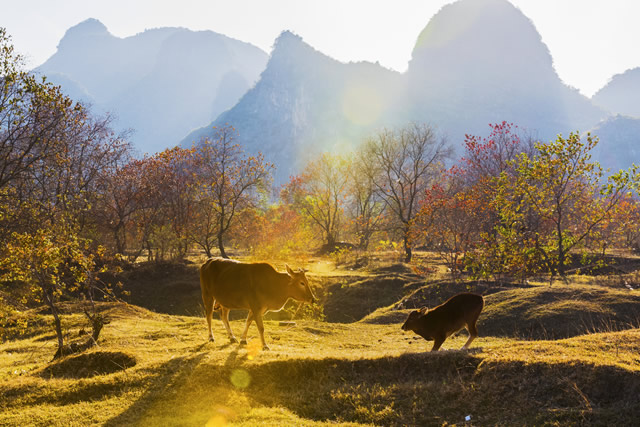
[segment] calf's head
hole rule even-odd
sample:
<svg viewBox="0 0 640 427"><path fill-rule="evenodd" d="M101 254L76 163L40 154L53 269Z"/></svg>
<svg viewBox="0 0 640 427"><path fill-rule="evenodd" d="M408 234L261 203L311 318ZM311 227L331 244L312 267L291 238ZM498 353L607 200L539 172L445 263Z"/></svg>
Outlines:
<svg viewBox="0 0 640 427"><path fill-rule="evenodd" d="M428 310L427 306L420 309L412 311L409 315L407 319L402 326L401 329L405 331L409 331L410 330L415 331L420 328L425 326Z"/></svg>
<svg viewBox="0 0 640 427"><path fill-rule="evenodd" d="M295 273L287 264L286 269L287 273L290 277L289 284L290 294L294 299L305 302L312 303L316 302L316 298L312 291L307 280L304 269Z"/></svg>

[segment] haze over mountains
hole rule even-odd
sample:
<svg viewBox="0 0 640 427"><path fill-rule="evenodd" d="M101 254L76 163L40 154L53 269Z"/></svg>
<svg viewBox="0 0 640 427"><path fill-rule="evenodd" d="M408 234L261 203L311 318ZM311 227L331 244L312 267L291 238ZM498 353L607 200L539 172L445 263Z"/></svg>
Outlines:
<svg viewBox="0 0 640 427"><path fill-rule="evenodd" d="M89 19L69 29L59 44L57 53L34 71L46 75L50 81L60 85L69 96L92 103L97 110L113 112L118 117L117 128L131 128L134 132L131 139L142 152L155 152L176 144L191 130L213 119L223 111L231 107L257 80L268 58L267 54L255 46L209 31L196 32L180 28L164 28L151 30L123 39L113 36L102 23L94 19Z"/></svg>
<svg viewBox="0 0 640 427"><path fill-rule="evenodd" d="M596 155L603 165L612 169L628 168L634 162L640 165L640 67L613 76L608 83L593 96L593 101L616 114L599 123L589 131L598 136L600 140Z"/></svg>
<svg viewBox="0 0 640 427"><path fill-rule="evenodd" d="M531 21L506 0L461 0L442 8L429 22L418 37L407 72L399 73L369 62L341 63L315 50L296 35L286 31L279 36L269 57L257 48L212 32L196 32L175 28L151 30L126 39L114 38L100 22L91 19L69 30L52 58L38 68L72 95L93 101L100 108L111 110L121 117L121 122L138 129L132 140L144 151L156 151L179 143L188 146L213 133L212 126L232 125L238 130L239 140L249 152L260 151L278 167L276 181L283 182L317 152L349 150L377 129L414 121L430 123L455 146L460 146L466 134L487 135L489 123L511 121L545 141L576 130L602 130L600 152L621 153L601 159L617 159L614 167L625 167L637 158L628 151L636 142L616 139L621 135L634 135L637 120L624 118L603 122L612 112L640 117L640 68L617 76L591 100L564 84L555 72L551 55Z"/></svg>
<svg viewBox="0 0 640 427"><path fill-rule="evenodd" d="M323 151L349 150L376 127L393 123L398 98L401 92L402 76L398 73L370 63L341 63L317 51L303 41L300 37L289 32L283 32L276 41L270 59L257 84L243 96L235 106L222 114L212 123L187 136L183 141L184 146L212 134L212 127L231 124L238 130L240 142L250 151L262 151L268 159L278 166L277 176L284 179L299 168L316 153Z"/></svg>
<svg viewBox="0 0 640 427"><path fill-rule="evenodd" d="M640 67L638 67L613 76L609 82L593 96L593 101L614 113L640 118Z"/></svg>

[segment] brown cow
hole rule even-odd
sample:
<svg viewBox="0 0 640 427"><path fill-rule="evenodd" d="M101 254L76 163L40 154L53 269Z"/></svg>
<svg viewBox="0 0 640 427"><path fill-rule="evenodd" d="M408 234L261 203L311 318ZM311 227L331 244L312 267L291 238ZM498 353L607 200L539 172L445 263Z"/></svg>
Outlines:
<svg viewBox="0 0 640 427"><path fill-rule="evenodd" d="M263 348L268 349L264 337L263 314L268 311L279 311L290 298L310 303L315 302L315 297L310 287L304 271L295 272L286 264L287 273L279 273L268 263L247 263L221 258L211 258L200 267L200 281L210 340L214 340L211 328L212 313L215 307L219 306L221 310L221 318L232 342L238 342L229 325L228 314L231 309L248 309L249 313L240 343L245 345L248 330L251 322L255 320L260 336Z"/></svg>
<svg viewBox="0 0 640 427"><path fill-rule="evenodd" d="M466 350L478 334L476 324L478 318L484 306L484 298L480 295L469 293L461 293L452 297L444 303L430 310L426 307L412 312L402 326L402 330L411 330L426 339L435 341L431 351L437 351L445 340L452 334L466 326L469 333L469 338L462 348Z"/></svg>

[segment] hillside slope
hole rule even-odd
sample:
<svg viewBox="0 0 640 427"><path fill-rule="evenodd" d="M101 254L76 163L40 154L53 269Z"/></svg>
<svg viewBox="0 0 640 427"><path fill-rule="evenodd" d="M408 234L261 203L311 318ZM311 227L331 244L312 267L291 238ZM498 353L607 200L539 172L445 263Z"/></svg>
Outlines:
<svg viewBox="0 0 640 427"><path fill-rule="evenodd" d="M297 318L289 322L294 310L267 317L264 333L271 349L264 352L255 326L250 328L246 347L230 343L220 319L213 321L214 342L207 342L206 322L200 313L196 264L172 265L141 264L121 274L126 288L132 291L131 299L163 313L124 303L99 303L97 307L108 320L96 348L52 362L56 342L47 308L21 309L11 313L0 342L0 425L152 425L181 426L224 425L323 425L339 423L350 425L423 425L464 424L468 416L472 425L633 425L640 416L640 318L640 297L636 291L598 279L600 284L583 284L592 279L583 275L568 284L546 285L535 283L522 285L452 282L442 279L425 282L406 265L396 264L366 270L330 269L325 260L310 260L306 265L311 284L324 305L326 321ZM426 352L432 345L418 336L399 329L412 307L439 304L453 294L469 290L485 294L486 305L479 322L480 335L469 351L457 351L467 339L465 331L449 338L438 353ZM79 304L62 304L62 327L69 341L85 341L86 319ZM230 323L236 335L244 328L243 310L234 310L238 318ZM166 312L186 312L192 316L171 315Z"/></svg>
<svg viewBox="0 0 640 427"><path fill-rule="evenodd" d="M596 424L601 425L632 425L640 414L640 358L640 330L594 334L564 340L523 342L507 338L479 338L469 352L443 351L438 354L426 353L427 343L402 333L397 325L334 324L312 321L298 321L295 326L278 326L278 322L265 322L272 351L261 352L255 329L250 331L250 343L246 348L228 344L220 321L214 324L215 343L206 343L204 319L156 314L130 306L107 306L104 313L113 321L104 332L98 349L49 364L54 339L47 333L0 344L0 424L17 425L29 424L62 426L71 424L196 426L211 423L324 425L328 423L428 425L462 424L467 416L473 424L486 425ZM65 327L74 334L82 323L81 314L65 316ZM462 336L446 341L445 348L459 348L466 338ZM234 330L241 330L243 321L231 322Z"/></svg>

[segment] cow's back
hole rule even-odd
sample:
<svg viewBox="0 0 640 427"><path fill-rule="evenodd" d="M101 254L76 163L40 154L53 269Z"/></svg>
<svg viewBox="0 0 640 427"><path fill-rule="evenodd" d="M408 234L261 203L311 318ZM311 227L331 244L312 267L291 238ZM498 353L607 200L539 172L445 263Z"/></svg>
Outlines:
<svg viewBox="0 0 640 427"><path fill-rule="evenodd" d="M230 308L249 308L251 303L261 298L261 294L269 288L278 274L270 264L264 263L245 263L233 260L221 258L210 258L200 269L201 284L208 294L225 307Z"/></svg>

